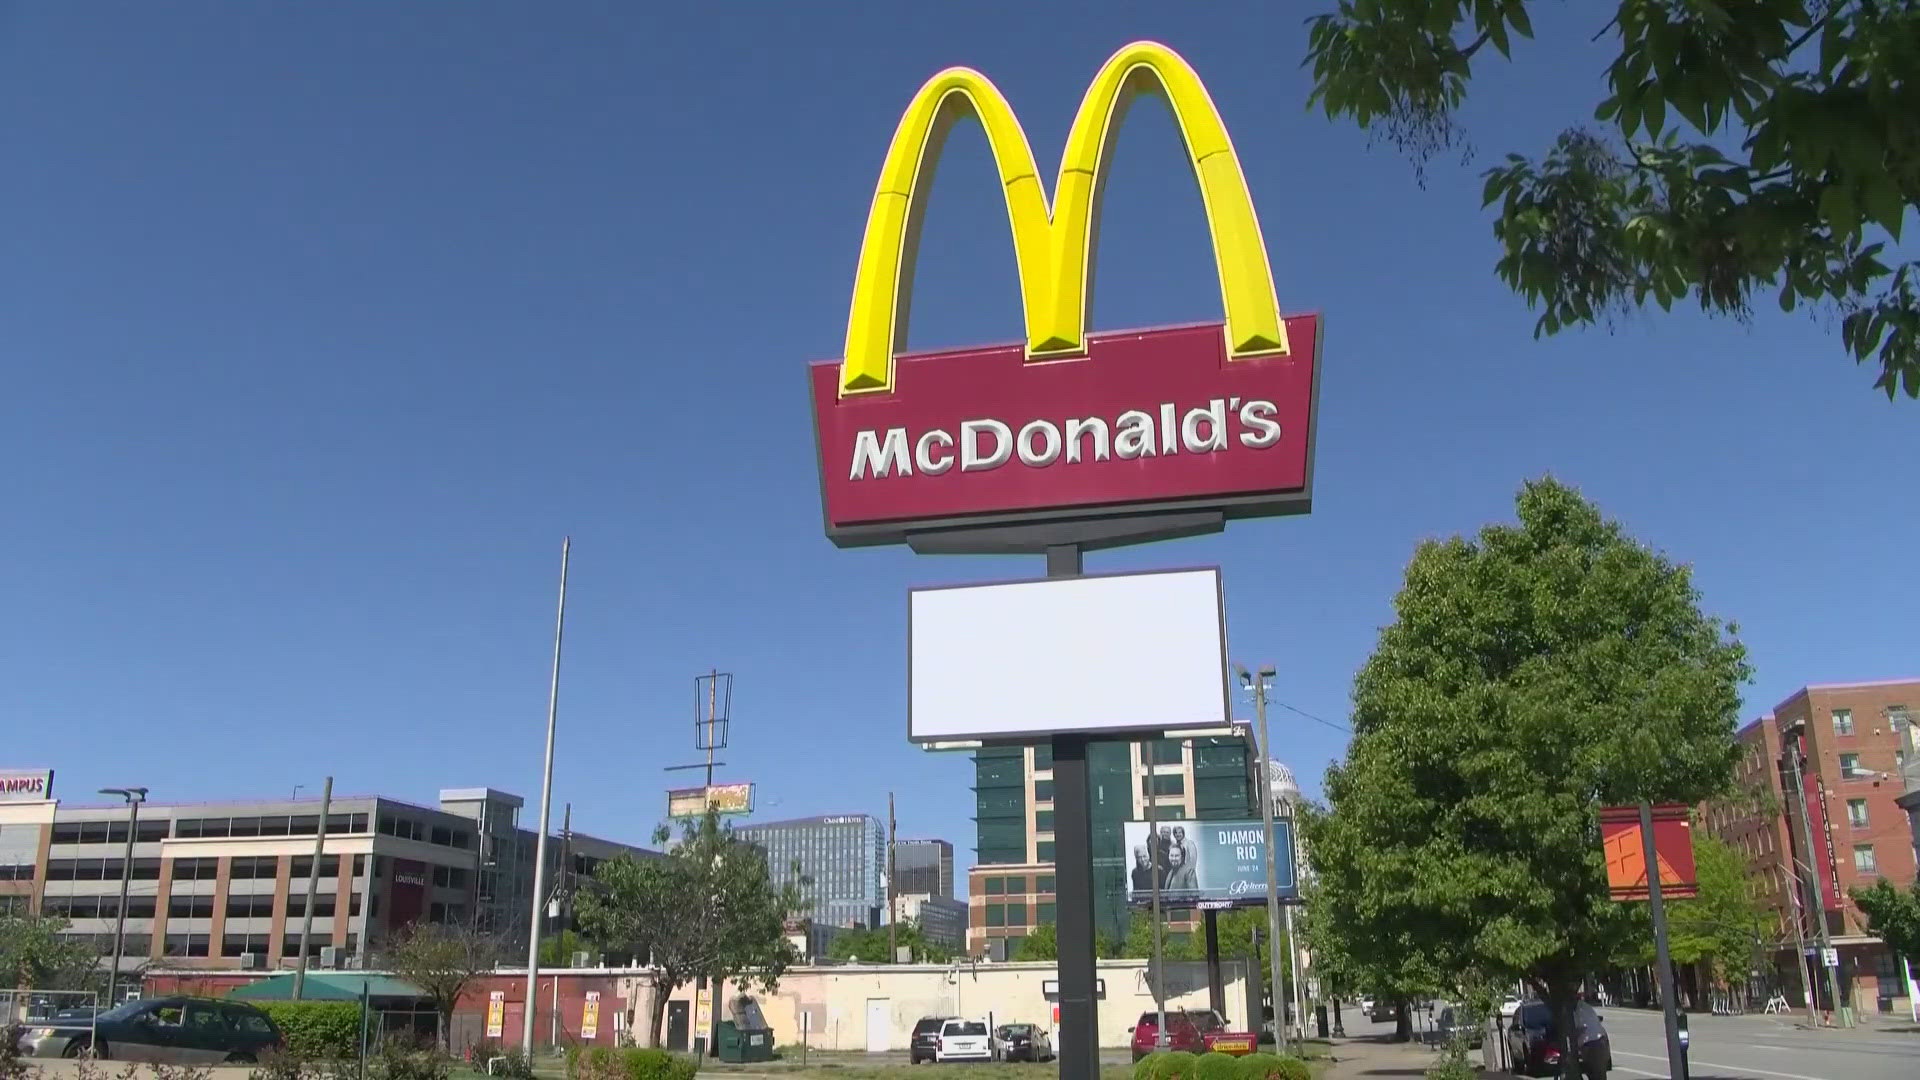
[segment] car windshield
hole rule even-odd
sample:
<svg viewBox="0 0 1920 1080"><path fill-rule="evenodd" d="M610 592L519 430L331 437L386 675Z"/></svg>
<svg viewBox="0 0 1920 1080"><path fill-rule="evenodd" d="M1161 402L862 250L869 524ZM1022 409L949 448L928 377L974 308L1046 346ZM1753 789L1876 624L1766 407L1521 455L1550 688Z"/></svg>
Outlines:
<svg viewBox="0 0 1920 1080"><path fill-rule="evenodd" d="M1544 1003L1536 1003L1523 1006L1516 1015L1516 1023L1526 1027L1539 1028L1545 1028L1550 1026L1551 1016L1551 1009Z"/></svg>
<svg viewBox="0 0 1920 1080"><path fill-rule="evenodd" d="M934 1033L940 1030L942 1021L935 1019L923 1019L917 1023L914 1031L915 1035Z"/></svg>
<svg viewBox="0 0 1920 1080"><path fill-rule="evenodd" d="M986 1024L979 1022L955 1022L947 1024L944 1030L944 1034L954 1036L985 1036L987 1032Z"/></svg>
<svg viewBox="0 0 1920 1080"><path fill-rule="evenodd" d="M1186 1016L1200 1032L1209 1032L1219 1030L1224 1027L1222 1021L1212 1012L1200 1012L1190 1013Z"/></svg>

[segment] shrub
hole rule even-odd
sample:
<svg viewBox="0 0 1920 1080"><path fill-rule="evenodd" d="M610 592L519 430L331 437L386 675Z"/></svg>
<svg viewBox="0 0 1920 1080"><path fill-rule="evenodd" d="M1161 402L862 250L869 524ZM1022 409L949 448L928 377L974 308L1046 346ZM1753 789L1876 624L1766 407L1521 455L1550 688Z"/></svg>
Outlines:
<svg viewBox="0 0 1920 1080"><path fill-rule="evenodd" d="M1170 1051L1163 1054L1158 1066L1153 1073L1154 1080L1199 1080L1197 1069L1198 1059L1192 1053L1184 1051Z"/></svg>
<svg viewBox="0 0 1920 1080"><path fill-rule="evenodd" d="M569 1080L694 1080L699 1066L697 1059L648 1048L621 1048L596 1047L582 1052L570 1049L567 1055ZM529 1080L530 1073L518 1080Z"/></svg>
<svg viewBox="0 0 1920 1080"><path fill-rule="evenodd" d="M256 1065L249 1073L250 1080L308 1080L310 1073L308 1061L300 1055L286 1050L270 1050L260 1054Z"/></svg>
<svg viewBox="0 0 1920 1080"><path fill-rule="evenodd" d="M314 1001L257 1002L284 1036L286 1052L294 1056L309 1061L333 1058L357 1057L361 1018L359 1004L355 1002Z"/></svg>
<svg viewBox="0 0 1920 1080"><path fill-rule="evenodd" d="M1293 1057L1262 1052L1244 1056L1237 1061L1241 1070L1241 1080L1310 1080L1310 1070L1305 1062Z"/></svg>
<svg viewBox="0 0 1920 1080"><path fill-rule="evenodd" d="M378 1055L369 1062L369 1074L372 1080L449 1080L450 1068L449 1061L433 1046L411 1046L399 1039L389 1039L382 1046Z"/></svg>
<svg viewBox="0 0 1920 1080"><path fill-rule="evenodd" d="M1147 1053L1133 1064L1132 1080L1154 1080L1155 1074L1160 1064L1160 1059L1164 1056L1164 1052L1157 1051Z"/></svg>
<svg viewBox="0 0 1920 1080"><path fill-rule="evenodd" d="M1230 1055L1215 1051L1199 1056L1196 1066L1196 1074L1199 1080L1242 1080L1242 1072L1238 1059Z"/></svg>
<svg viewBox="0 0 1920 1080"><path fill-rule="evenodd" d="M1448 1046L1441 1057L1425 1074L1428 1080L1477 1080L1481 1072L1469 1062L1466 1047L1457 1042Z"/></svg>

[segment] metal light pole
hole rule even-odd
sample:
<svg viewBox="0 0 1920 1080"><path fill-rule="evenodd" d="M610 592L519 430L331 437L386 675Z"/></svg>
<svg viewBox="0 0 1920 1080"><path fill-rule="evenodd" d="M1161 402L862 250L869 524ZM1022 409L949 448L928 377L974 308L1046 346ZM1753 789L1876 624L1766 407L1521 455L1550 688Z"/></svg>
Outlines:
<svg viewBox="0 0 1920 1080"><path fill-rule="evenodd" d="M1169 1043L1165 1022L1162 933L1162 917L1158 836L1157 831L1157 796L1154 786L1154 759L1150 743L1139 743L1146 763L1145 797L1149 858L1149 876L1151 892L1153 991L1156 1007L1155 1050L1164 1049Z"/></svg>
<svg viewBox="0 0 1920 1080"><path fill-rule="evenodd" d="M133 862L134 846L138 828L138 809L148 792L147 787L99 788L99 794L122 796L129 807L128 831L124 851L119 902L116 917L112 963L110 971L107 998L109 1009L117 1003L118 979L123 956L124 930Z"/></svg>
<svg viewBox="0 0 1920 1080"><path fill-rule="evenodd" d="M549 827L556 719L570 544L569 537L563 539L560 579L546 733L541 806L535 853L535 873L529 929L526 1005L523 1017L523 1053L530 1059L533 1051L542 910L546 900L546 852Z"/></svg>
<svg viewBox="0 0 1920 1080"><path fill-rule="evenodd" d="M1284 1022L1283 971L1279 949L1282 936L1282 914L1277 887L1275 808L1270 774L1273 757L1267 717L1267 686L1277 672L1272 665L1261 666L1256 676L1240 665L1235 665L1235 671L1243 686L1253 693L1258 731L1258 751L1262 756L1260 771L1261 801L1265 840L1267 905L1269 926L1270 996L1273 1004L1276 1050L1284 1054L1288 1049L1288 1037Z"/></svg>
<svg viewBox="0 0 1920 1080"><path fill-rule="evenodd" d="M1806 859L1816 934L1831 1002L1839 1026L1850 1027L1848 1012L1841 998L1836 963L1829 963L1829 958L1835 956L1821 902L1818 869L1814 862L1813 837L1802 772L1802 739L1805 729L1804 719L1792 722L1782 734L1792 740L1785 750L1788 760L1794 800L1798 811L1803 854Z"/></svg>
<svg viewBox="0 0 1920 1080"><path fill-rule="evenodd" d="M325 779L313 855L306 890L299 961L296 969L291 995L291 1000L302 1000L311 947L311 936L327 828L333 778L329 775ZM338 897L336 892L336 913Z"/></svg>

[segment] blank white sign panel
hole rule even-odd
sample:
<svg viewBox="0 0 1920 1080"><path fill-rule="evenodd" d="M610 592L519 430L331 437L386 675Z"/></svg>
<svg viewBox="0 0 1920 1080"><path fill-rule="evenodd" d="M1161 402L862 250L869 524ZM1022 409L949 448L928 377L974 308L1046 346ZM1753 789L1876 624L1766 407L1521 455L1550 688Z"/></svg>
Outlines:
<svg viewBox="0 0 1920 1080"><path fill-rule="evenodd" d="M1109 733L1220 726L1229 723L1223 602L1218 568L913 590L910 594L909 738L916 742L991 739L1064 732Z"/></svg>

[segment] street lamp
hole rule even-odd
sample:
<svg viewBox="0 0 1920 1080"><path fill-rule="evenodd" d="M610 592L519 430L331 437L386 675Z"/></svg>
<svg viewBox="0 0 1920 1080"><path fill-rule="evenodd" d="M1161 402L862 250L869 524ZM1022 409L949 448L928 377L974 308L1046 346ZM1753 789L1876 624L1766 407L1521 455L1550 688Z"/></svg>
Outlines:
<svg viewBox="0 0 1920 1080"><path fill-rule="evenodd" d="M1272 664L1260 666L1257 676L1241 664L1234 664L1234 671L1243 688L1251 692L1255 705L1259 744L1257 749L1261 756L1260 783L1265 842L1271 1000L1274 1014L1276 1049L1284 1054L1288 1046L1284 1013L1282 966L1278 948L1281 937L1281 914L1277 885L1275 811L1270 772L1273 757L1267 719L1267 692L1269 682L1278 674Z"/></svg>
<svg viewBox="0 0 1920 1080"><path fill-rule="evenodd" d="M123 955L124 933L135 840L137 836L139 807L148 793L147 787L99 788L99 794L121 796L129 807L129 819L124 854L112 960L107 994L108 1008L116 1004L117 984Z"/></svg>

